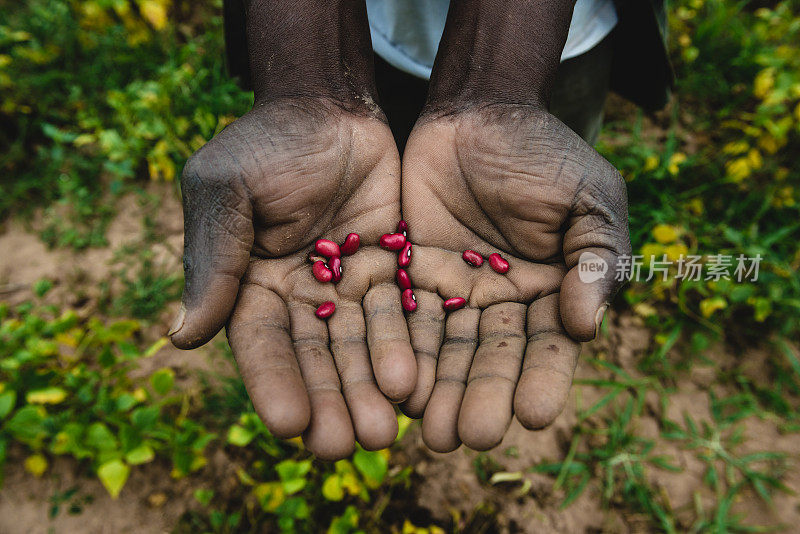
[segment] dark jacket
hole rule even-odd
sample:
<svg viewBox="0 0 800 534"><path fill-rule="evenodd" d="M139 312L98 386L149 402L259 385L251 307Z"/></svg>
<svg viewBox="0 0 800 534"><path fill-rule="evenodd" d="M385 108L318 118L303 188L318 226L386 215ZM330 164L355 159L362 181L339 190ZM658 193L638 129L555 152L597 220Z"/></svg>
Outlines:
<svg viewBox="0 0 800 534"><path fill-rule="evenodd" d="M618 23L614 31L614 55L611 77L611 86L614 91L649 111L660 109L667 103L673 83L673 73L669 60L666 45L666 17L664 0L616 0ZM247 90L251 87L245 30L245 10L246 0L224 0L224 15L227 63L230 74L239 78L240 85Z"/></svg>

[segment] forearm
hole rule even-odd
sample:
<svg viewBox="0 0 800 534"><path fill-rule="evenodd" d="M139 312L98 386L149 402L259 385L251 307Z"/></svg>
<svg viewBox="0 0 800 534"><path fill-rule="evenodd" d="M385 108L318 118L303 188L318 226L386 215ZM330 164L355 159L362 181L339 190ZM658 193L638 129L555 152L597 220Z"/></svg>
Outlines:
<svg viewBox="0 0 800 534"><path fill-rule="evenodd" d="M575 0L451 0L447 21L432 74L427 108L444 110L473 103L492 102L519 103L546 107L549 100L550 88L558 66L568 31Z"/></svg>
<svg viewBox="0 0 800 534"><path fill-rule="evenodd" d="M369 105L376 99L371 44L364 0L253 0L248 4L247 19L248 50L256 101L270 100L286 97L319 97L330 98L346 105Z"/></svg>

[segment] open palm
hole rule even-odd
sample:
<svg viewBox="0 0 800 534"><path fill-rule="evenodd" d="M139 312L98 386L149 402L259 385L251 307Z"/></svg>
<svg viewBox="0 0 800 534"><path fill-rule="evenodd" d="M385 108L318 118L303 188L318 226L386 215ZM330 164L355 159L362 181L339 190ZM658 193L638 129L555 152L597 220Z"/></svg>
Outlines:
<svg viewBox="0 0 800 534"><path fill-rule="evenodd" d="M192 157L184 170L185 251L184 258L186 281L181 315L171 335L175 346L191 349L208 341L224 325L241 374L255 408L272 433L281 438L301 435L311 452L324 459L340 459L353 451L355 437L367 449L386 448L396 436L397 422L389 399L402 400L410 394L417 371L394 279L396 256L375 246L381 234L392 229L400 217L399 157L387 124L376 114L346 110L328 100L280 100L261 104L228 127ZM317 238L324 237L340 243L349 232L359 233L364 244L356 254L343 259L344 278L336 285L319 283L313 276L307 256ZM328 299L336 303L337 311L326 323L314 315L315 308Z"/></svg>
<svg viewBox="0 0 800 534"><path fill-rule="evenodd" d="M430 448L442 452L455 449L461 442L481 451L499 444L514 414L526 428L539 429L552 422L565 405L580 348L579 341L592 340L608 300L617 288L614 272L618 257L629 252L625 185L615 169L560 121L541 109L518 105L493 105L463 109L447 115L422 117L409 138L403 161L403 213L409 224L409 237L414 243L414 258L409 270L418 300L418 310L407 320L418 367L417 387L402 407L410 416L423 417L423 438ZM461 253L468 248L487 256L497 251L511 263L506 275L495 273L486 263L477 269L461 260ZM602 278L589 282L580 281L579 266L582 257L602 258L608 267ZM467 307L445 315L441 302L449 297L466 297Z"/></svg>

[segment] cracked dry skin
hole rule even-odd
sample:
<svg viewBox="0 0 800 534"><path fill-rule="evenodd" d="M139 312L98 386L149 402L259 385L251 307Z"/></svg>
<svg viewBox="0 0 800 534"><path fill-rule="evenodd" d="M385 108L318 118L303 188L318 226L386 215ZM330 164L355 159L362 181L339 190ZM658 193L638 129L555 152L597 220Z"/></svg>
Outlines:
<svg viewBox="0 0 800 534"><path fill-rule="evenodd" d="M281 100L257 105L201 149L188 161L183 178L185 225L185 312L171 334L174 345L189 349L205 343L224 325L242 377L257 411L273 434L280 437L302 436L308 448L322 459L339 459L353 452L355 438L367 449L382 449L393 442L398 428L391 402L405 399L413 389L416 365L400 303L400 291L394 283L396 254L371 246L362 246L355 256L342 258L344 277L337 285L316 282L306 256L319 236L341 243L350 232L359 233L364 243L377 243L380 236L395 225L400 218L400 162L392 135L382 116L348 111L327 100ZM328 299L338 307L327 323L314 316L315 308Z"/></svg>
<svg viewBox="0 0 800 534"><path fill-rule="evenodd" d="M572 131L547 112L529 106L496 104L423 117L412 132L403 159L403 214L409 225L409 237L415 244L415 258L409 269L420 307L409 319L409 329L419 368L416 389L402 407L409 416L423 417L423 439L434 451L447 452L463 444L481 451L500 443L514 414L527 429L539 429L553 422L565 405L582 341L593 339L605 306L618 287L613 277L618 257L629 253L626 190L620 174ZM610 265L605 277L588 284L579 279L576 265L582 252L594 252ZM499 251L511 266L506 274L496 273L486 265L477 269L462 261L461 252L470 248L485 256ZM465 296L468 307L445 315L442 306L444 299Z"/></svg>

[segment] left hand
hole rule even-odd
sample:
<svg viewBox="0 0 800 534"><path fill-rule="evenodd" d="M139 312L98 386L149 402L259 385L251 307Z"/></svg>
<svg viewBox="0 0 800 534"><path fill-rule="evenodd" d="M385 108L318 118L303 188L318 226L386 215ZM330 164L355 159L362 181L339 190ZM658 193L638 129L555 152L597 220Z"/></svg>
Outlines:
<svg viewBox="0 0 800 534"><path fill-rule="evenodd" d="M431 449L443 452L454 450L462 442L473 449L486 450L500 443L514 414L527 429L540 429L551 423L565 406L580 348L580 342L594 339L606 306L618 287L614 274L618 256L630 254L625 184L619 173L576 134L542 108L520 104L471 105L441 116L423 115L409 138L403 161L402 197L404 218L409 222L409 238L414 244L410 273L419 305L416 312L408 316L409 331L417 358L418 374L416 390L401 408L412 417L423 417L423 439ZM468 248L487 256L497 251L512 265L506 276L494 272L485 261L480 269L467 265L460 256ZM592 253L603 260L607 267L602 277L586 284L578 273L582 255ZM444 299L458 296L468 299L467 308L446 314L441 307Z"/></svg>

